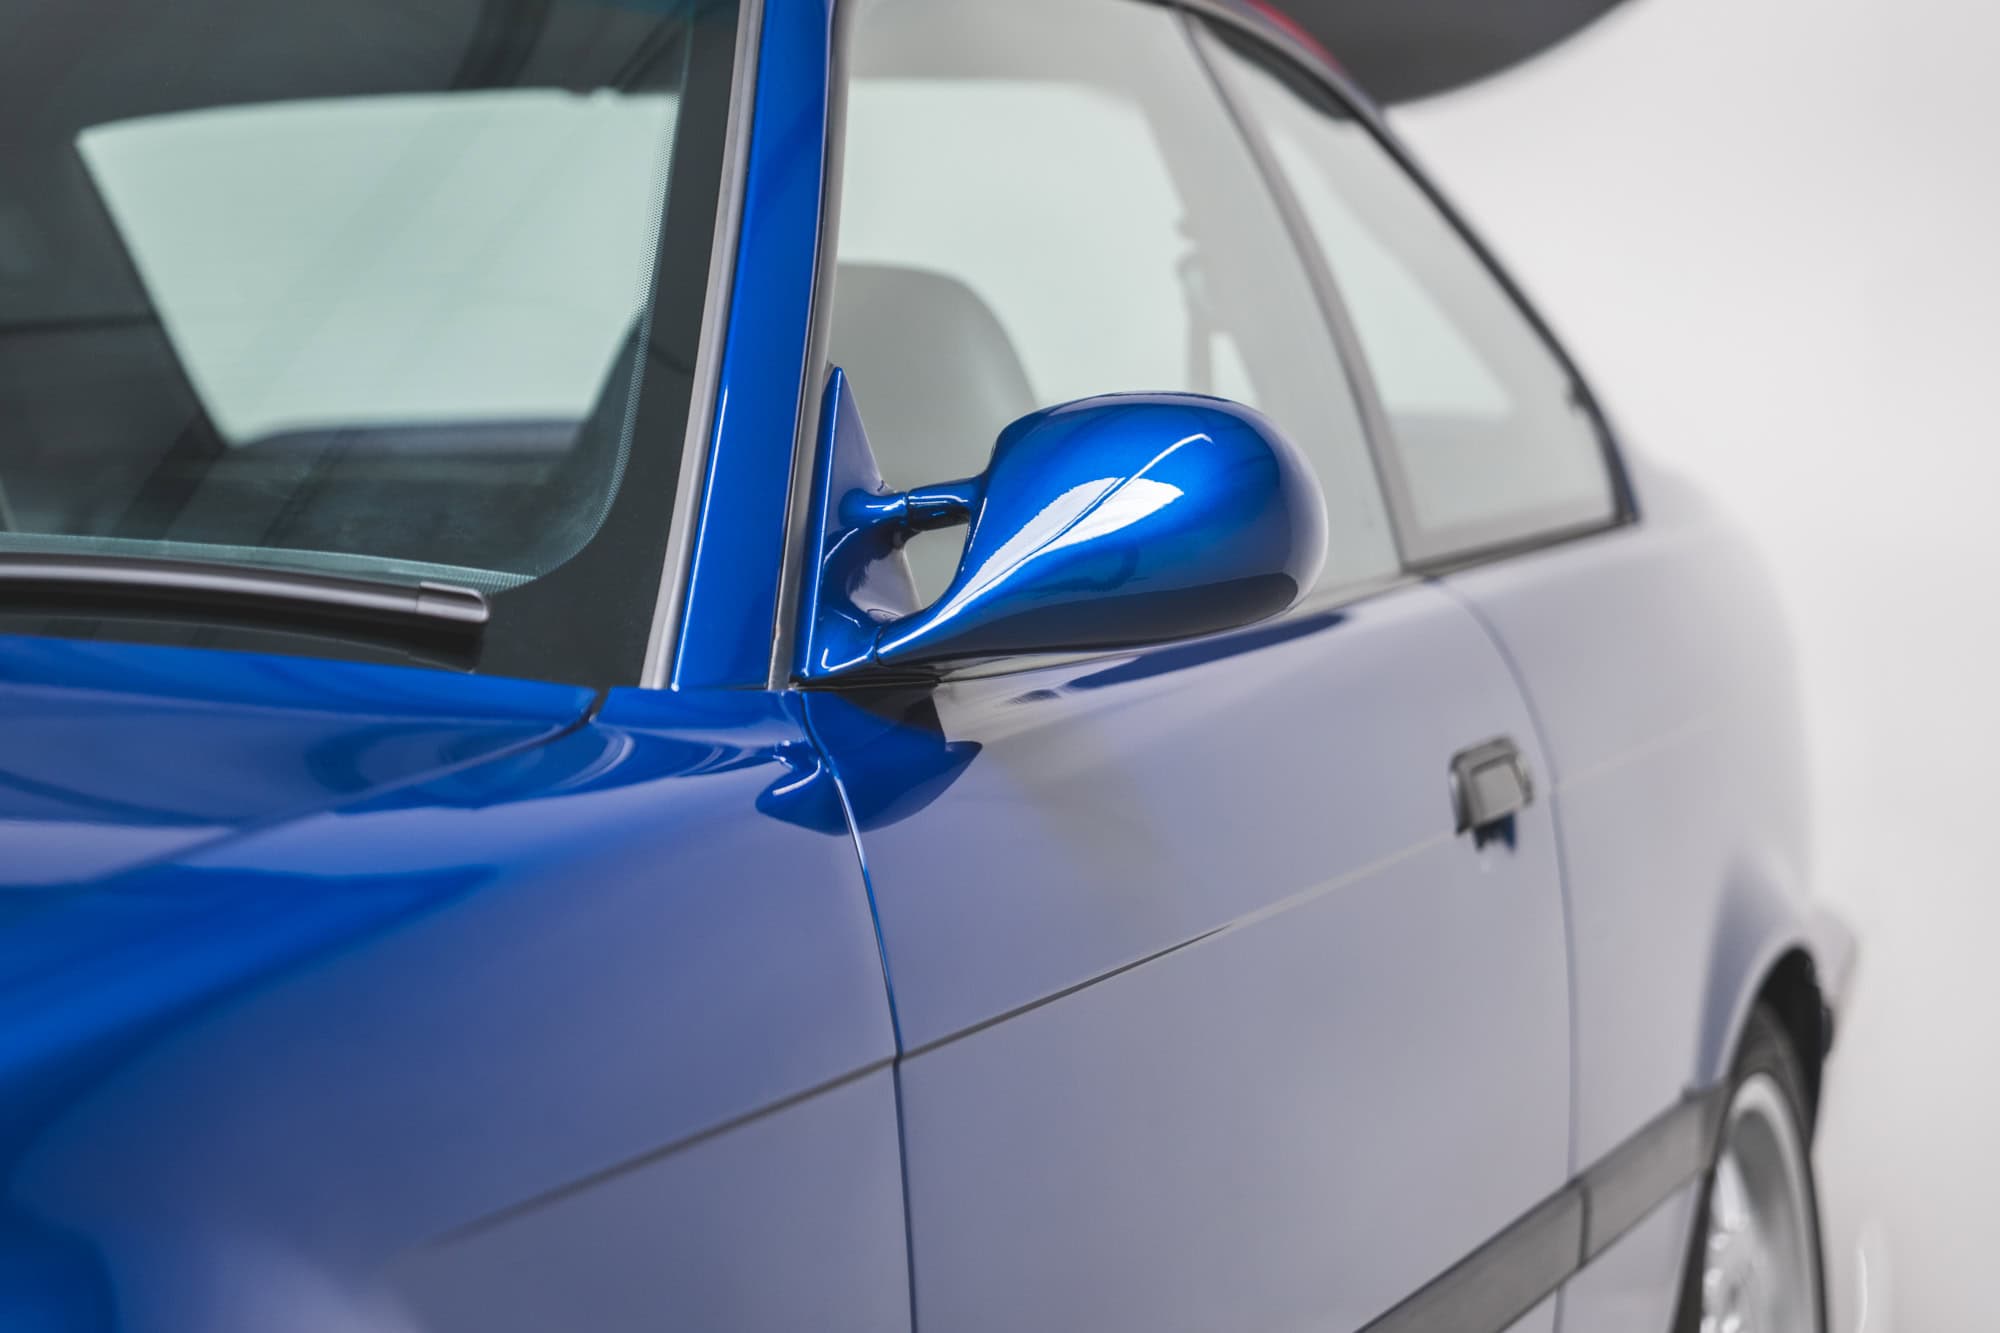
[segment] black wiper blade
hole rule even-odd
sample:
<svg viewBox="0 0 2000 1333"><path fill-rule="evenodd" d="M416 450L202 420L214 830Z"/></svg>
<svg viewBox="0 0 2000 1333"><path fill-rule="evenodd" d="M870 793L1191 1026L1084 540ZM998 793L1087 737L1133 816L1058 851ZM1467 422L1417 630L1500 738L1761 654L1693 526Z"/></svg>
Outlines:
<svg viewBox="0 0 2000 1333"><path fill-rule="evenodd" d="M312 572L189 560L113 555L0 552L0 612L27 603L118 607L129 603L165 604L198 609L238 610L283 619L367 624L434 635L478 635L490 617L489 605L483 593L467 587L428 581L408 584Z"/></svg>

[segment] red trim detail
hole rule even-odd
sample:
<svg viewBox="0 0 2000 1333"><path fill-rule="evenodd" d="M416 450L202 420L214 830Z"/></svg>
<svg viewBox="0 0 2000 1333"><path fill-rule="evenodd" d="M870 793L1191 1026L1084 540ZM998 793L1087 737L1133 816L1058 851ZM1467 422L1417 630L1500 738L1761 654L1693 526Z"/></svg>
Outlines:
<svg viewBox="0 0 2000 1333"><path fill-rule="evenodd" d="M1336 58L1316 37L1304 28L1292 17L1276 7L1270 0L1244 0L1245 4L1338 71L1345 72Z"/></svg>

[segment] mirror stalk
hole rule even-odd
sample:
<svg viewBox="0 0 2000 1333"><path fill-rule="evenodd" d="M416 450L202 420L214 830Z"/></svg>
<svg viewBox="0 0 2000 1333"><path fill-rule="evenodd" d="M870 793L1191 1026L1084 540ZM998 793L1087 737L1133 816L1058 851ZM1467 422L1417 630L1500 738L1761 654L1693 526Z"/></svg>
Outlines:
<svg viewBox="0 0 2000 1333"><path fill-rule="evenodd" d="M846 375L834 369L823 402L808 531L809 560L794 673L806 684L886 670L925 673L971 658L1139 646L1235 628L1287 610L1310 588L1325 557L1326 521L1320 490L1305 459L1269 420L1250 408L1218 398L1178 393L1104 395L1030 413L1002 430L984 474L892 493L882 481ZM921 606L902 546L913 533L969 522L965 551L951 585L931 606Z"/></svg>

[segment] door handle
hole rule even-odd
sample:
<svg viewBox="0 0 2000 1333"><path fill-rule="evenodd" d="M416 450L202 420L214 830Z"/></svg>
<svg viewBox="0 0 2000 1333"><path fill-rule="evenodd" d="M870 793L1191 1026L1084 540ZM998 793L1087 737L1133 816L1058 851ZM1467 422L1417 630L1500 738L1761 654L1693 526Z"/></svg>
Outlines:
<svg viewBox="0 0 2000 1333"><path fill-rule="evenodd" d="M1501 824L1533 802L1533 778L1517 744L1504 735L1460 751L1450 761L1450 781L1457 833L1473 832L1478 843L1497 831Z"/></svg>

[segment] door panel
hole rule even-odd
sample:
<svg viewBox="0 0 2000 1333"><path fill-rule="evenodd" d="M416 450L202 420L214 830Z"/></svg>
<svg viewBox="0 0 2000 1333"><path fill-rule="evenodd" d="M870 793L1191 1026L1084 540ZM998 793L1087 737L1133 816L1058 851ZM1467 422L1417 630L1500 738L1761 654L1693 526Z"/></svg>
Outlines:
<svg viewBox="0 0 2000 1333"><path fill-rule="evenodd" d="M1641 467L1643 525L1449 577L1445 583L1486 621L1520 671L1551 753L1548 787L1560 816L1576 946L1577 1164L1587 1164L1631 1134L1688 1089L1712 1081L1726 1069L1742 993L1804 878L1800 715L1783 623L1753 555L1705 503Z"/></svg>
<svg viewBox="0 0 2000 1333"><path fill-rule="evenodd" d="M1696 495L1627 459L1642 521L1615 497L1621 489L1592 397L1543 328L1382 137L1381 128L1317 81L1232 39L1203 46L1261 135L1351 313L1389 429L1388 475L1408 493L1401 535L1418 560L1483 561L1445 576L1442 584L1481 618L1518 672L1550 753L1546 787L1560 824L1574 954L1576 1116L1573 1165L1583 1169L1724 1068L1744 997L1783 939L1801 877L1797 711L1779 617L1750 554ZM1492 560L1495 542L1543 543L1548 549Z"/></svg>
<svg viewBox="0 0 2000 1333"><path fill-rule="evenodd" d="M808 711L853 809L876 903L905 1056L901 1076L917 1317L931 1330L1360 1326L1563 1184L1568 1146L1568 1016L1562 907L1548 805L1537 801L1517 819L1512 845L1455 835L1446 767L1454 751L1501 734L1513 737L1539 770L1539 744L1506 667L1474 619L1433 586L1409 586L1346 609L1130 656L951 681L922 696L812 695ZM943 757L902 789L883 757L928 744Z"/></svg>

